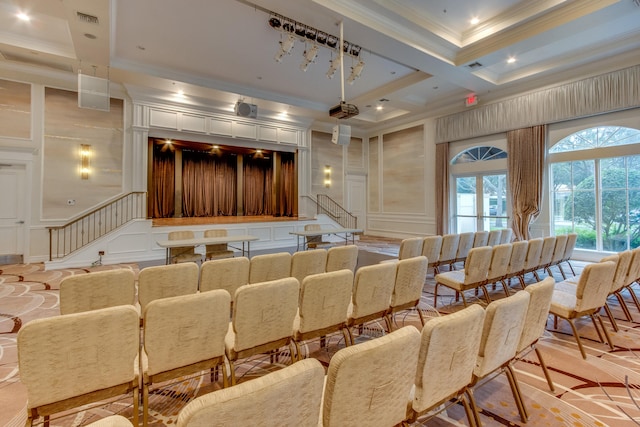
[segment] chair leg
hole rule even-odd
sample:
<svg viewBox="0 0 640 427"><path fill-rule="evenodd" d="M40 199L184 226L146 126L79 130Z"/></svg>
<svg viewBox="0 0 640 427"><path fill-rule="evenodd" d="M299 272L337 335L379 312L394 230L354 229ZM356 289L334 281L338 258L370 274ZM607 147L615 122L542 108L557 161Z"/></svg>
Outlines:
<svg viewBox="0 0 640 427"><path fill-rule="evenodd" d="M422 326L426 325L425 324L424 314L422 312L418 306L417 304L415 308L417 310L419 317L421 321Z"/></svg>
<svg viewBox="0 0 640 427"><path fill-rule="evenodd" d="M49 415L45 415L44 418L44 427L49 427L50 425L50 417Z"/></svg>
<svg viewBox="0 0 640 427"><path fill-rule="evenodd" d="M500 281L503 287L505 294L506 297L509 297L510 295L509 289L506 282L503 280Z"/></svg>
<svg viewBox="0 0 640 427"><path fill-rule="evenodd" d="M460 397L460 401L461 401L470 427L475 427L477 426L476 421L473 410L472 410L471 406L467 400L464 396L464 395Z"/></svg>
<svg viewBox="0 0 640 427"><path fill-rule="evenodd" d="M625 302L624 299L620 293L621 292L616 290L615 295L622 309L624 314L627 321L633 321L633 319L630 312L628 307Z"/></svg>
<svg viewBox="0 0 640 427"><path fill-rule="evenodd" d="M485 285L483 285L481 286L483 293L483 294L487 303L489 304L491 303L491 299L487 289Z"/></svg>
<svg viewBox="0 0 640 427"><path fill-rule="evenodd" d="M235 372L235 368L232 360L229 360L229 364L231 381L231 386L237 385L236 384L236 379Z"/></svg>
<svg viewBox="0 0 640 427"><path fill-rule="evenodd" d="M561 263L559 263L558 266L558 268L563 278L563 280L566 280L566 275L562 267Z"/></svg>
<svg viewBox="0 0 640 427"><path fill-rule="evenodd" d="M570 261L571 260L568 260L566 261L569 266L574 277L576 276L575 270L574 269Z"/></svg>
<svg viewBox="0 0 640 427"><path fill-rule="evenodd" d="M470 388L468 388L464 391L467 395L471 409L473 414L473 418L475 419L475 425L478 427L482 427L482 423L481 422L480 417L474 395L473 394L473 390Z"/></svg>
<svg viewBox="0 0 640 427"><path fill-rule="evenodd" d="M296 361L296 357L300 357L299 356L296 352L296 343L292 340L289 341L290 361L291 361L290 364L292 364ZM294 357L294 352L297 355L295 356Z"/></svg>
<svg viewBox="0 0 640 427"><path fill-rule="evenodd" d="M518 275L519 282L523 290L525 289L526 285L525 281L524 280L524 275Z"/></svg>
<svg viewBox="0 0 640 427"><path fill-rule="evenodd" d="M463 302L464 307L467 307L468 306L466 298L463 291L460 291L459 294L461 295Z"/></svg>
<svg viewBox="0 0 640 427"><path fill-rule="evenodd" d="M569 323L571 327L578 346L582 356L585 361L587 358L586 353L581 342L579 335L574 323L572 319L566 319Z"/></svg>
<svg viewBox="0 0 640 427"><path fill-rule="evenodd" d="M590 317L598 335L600 342L605 343L604 338L596 322L594 315L590 315Z"/></svg>
<svg viewBox="0 0 640 427"><path fill-rule="evenodd" d="M535 277L536 281L540 282L540 277L537 271L538 270L536 270L532 271L532 272Z"/></svg>
<svg viewBox="0 0 640 427"><path fill-rule="evenodd" d="M384 316L385 323L387 327L387 330L389 333L393 330L392 325L392 318L393 314L389 313Z"/></svg>
<svg viewBox="0 0 640 427"><path fill-rule="evenodd" d="M139 400L140 402L139 389L137 385L133 388L133 425L138 427L139 423Z"/></svg>
<svg viewBox="0 0 640 427"><path fill-rule="evenodd" d="M437 308L437 304L438 288L439 284L436 280L434 292L434 308Z"/></svg>
<svg viewBox="0 0 640 427"><path fill-rule="evenodd" d="M597 318L602 328L608 344L611 350L614 350L614 345L612 340L605 326L601 316L600 315L596 313L595 315Z"/></svg>
<svg viewBox="0 0 640 427"><path fill-rule="evenodd" d="M348 347L350 344L349 337L348 328L344 327L346 328L342 328L342 332L345 342L345 347Z"/></svg>
<svg viewBox="0 0 640 427"><path fill-rule="evenodd" d="M617 323L607 303L605 303L604 307L605 311L611 322L614 332L618 332L619 330Z"/></svg>
<svg viewBox="0 0 640 427"><path fill-rule="evenodd" d="M546 379L549 386L551 392L555 394L555 390L554 385L549 373L545 362L542 356L542 355L536 345L534 343L533 347L535 351Z"/></svg>
<svg viewBox="0 0 640 427"><path fill-rule="evenodd" d="M149 384L143 384L142 396L143 404L143 427L147 427L148 423L149 393Z"/></svg>
<svg viewBox="0 0 640 427"><path fill-rule="evenodd" d="M632 287L633 283L626 287L628 290L638 310L640 311L640 302L637 297Z"/></svg>
<svg viewBox="0 0 640 427"><path fill-rule="evenodd" d="M223 360L223 362L220 364L222 365L223 383L223 388L225 388L229 387L228 376L226 370L226 365Z"/></svg>
<svg viewBox="0 0 640 427"><path fill-rule="evenodd" d="M510 364L507 364L505 371L511 387L513 396L519 411L522 422L526 423L528 419L528 414L525 406L522 397L517 379Z"/></svg>
<svg viewBox="0 0 640 427"><path fill-rule="evenodd" d="M302 353L300 345L298 341L295 341L296 355L296 361L301 361L302 359ZM293 361L293 356L292 359Z"/></svg>

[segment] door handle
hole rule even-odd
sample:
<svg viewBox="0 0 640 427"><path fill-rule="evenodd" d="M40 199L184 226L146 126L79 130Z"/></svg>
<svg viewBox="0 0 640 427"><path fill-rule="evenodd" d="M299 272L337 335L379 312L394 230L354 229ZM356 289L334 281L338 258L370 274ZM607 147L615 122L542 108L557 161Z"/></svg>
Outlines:
<svg viewBox="0 0 640 427"><path fill-rule="evenodd" d="M17 221L16 224L23 224L26 222L22 220L19 221Z"/></svg>

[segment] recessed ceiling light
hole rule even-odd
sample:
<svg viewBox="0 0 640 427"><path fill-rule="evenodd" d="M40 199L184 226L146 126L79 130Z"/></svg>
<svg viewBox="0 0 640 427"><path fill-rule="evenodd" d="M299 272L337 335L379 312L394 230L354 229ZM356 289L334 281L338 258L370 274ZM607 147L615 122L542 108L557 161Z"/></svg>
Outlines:
<svg viewBox="0 0 640 427"><path fill-rule="evenodd" d="M31 19L29 15L23 12L20 12L16 14L17 18L23 21L27 22Z"/></svg>
<svg viewBox="0 0 640 427"><path fill-rule="evenodd" d="M470 21L471 24L473 25L477 25L479 22L479 18L475 17L473 17Z"/></svg>
<svg viewBox="0 0 640 427"><path fill-rule="evenodd" d="M381 110L384 108L380 105L379 104L376 108L376 110L380 111Z"/></svg>
<svg viewBox="0 0 640 427"><path fill-rule="evenodd" d="M516 62L516 58L514 57L510 57L507 59L507 63L514 63Z"/></svg>

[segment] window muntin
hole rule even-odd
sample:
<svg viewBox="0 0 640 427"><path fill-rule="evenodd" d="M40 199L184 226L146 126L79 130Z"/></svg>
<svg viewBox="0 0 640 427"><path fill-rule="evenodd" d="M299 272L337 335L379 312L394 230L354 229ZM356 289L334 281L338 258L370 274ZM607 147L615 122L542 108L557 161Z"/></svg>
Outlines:
<svg viewBox="0 0 640 427"><path fill-rule="evenodd" d="M479 147L474 147L466 150L456 156L451 162L451 164L456 164L469 163L479 161L483 161L501 159L507 158L507 153L499 148L490 146L481 146Z"/></svg>
<svg viewBox="0 0 640 427"><path fill-rule="evenodd" d="M617 146L640 143L640 131L635 129L623 127L609 126L600 126L580 131L568 136L557 143L548 151L551 153L558 153L592 149L596 148Z"/></svg>

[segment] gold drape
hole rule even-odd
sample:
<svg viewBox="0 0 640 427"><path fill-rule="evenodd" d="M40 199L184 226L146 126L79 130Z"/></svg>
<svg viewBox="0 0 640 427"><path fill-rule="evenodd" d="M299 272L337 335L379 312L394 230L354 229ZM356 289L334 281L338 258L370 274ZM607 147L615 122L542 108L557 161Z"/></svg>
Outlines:
<svg viewBox="0 0 640 427"><path fill-rule="evenodd" d="M273 178L272 165L270 160L245 156L243 164L243 182L244 186L243 197L244 215L250 216L259 215L272 215L274 211L273 206L272 192Z"/></svg>
<svg viewBox="0 0 640 427"><path fill-rule="evenodd" d="M441 143L436 145L435 183L436 187L436 233L442 235L449 233L449 147L449 143Z"/></svg>
<svg viewBox="0 0 640 427"><path fill-rule="evenodd" d="M236 173L235 162L218 158L206 152L201 152L184 150L182 171L183 183L182 196L183 206L183 217L200 217L226 215L236 215Z"/></svg>
<svg viewBox="0 0 640 427"><path fill-rule="evenodd" d="M175 164L174 153L168 150L163 151L159 145L154 145L153 162L152 168L153 172L153 218L168 218L173 217L174 213L175 187Z"/></svg>

